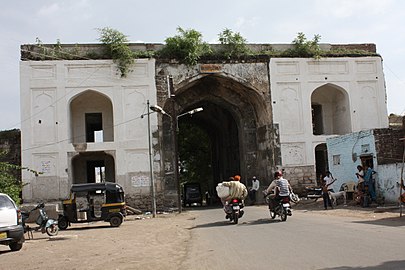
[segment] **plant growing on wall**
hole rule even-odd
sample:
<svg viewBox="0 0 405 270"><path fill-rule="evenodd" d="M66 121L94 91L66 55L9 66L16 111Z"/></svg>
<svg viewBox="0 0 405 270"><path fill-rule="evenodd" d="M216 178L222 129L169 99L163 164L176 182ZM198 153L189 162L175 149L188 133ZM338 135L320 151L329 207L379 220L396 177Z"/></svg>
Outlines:
<svg viewBox="0 0 405 270"><path fill-rule="evenodd" d="M67 49L63 48L61 43L59 39L57 39L56 44L50 45L44 45L42 41L37 37L36 40L36 45L38 49L39 47L39 52L35 52L35 57L33 58L40 60L66 60L79 59L83 59L84 58L79 55L79 49L77 45L72 49Z"/></svg>
<svg viewBox="0 0 405 270"><path fill-rule="evenodd" d="M282 55L284 56L297 57L312 57L318 60L321 56L322 51L319 45L319 41L321 37L320 35L314 35L314 38L311 40L307 40L307 39L304 33L300 32L296 35L298 36L292 41L293 47L294 48L286 50Z"/></svg>
<svg viewBox="0 0 405 270"><path fill-rule="evenodd" d="M113 29L109 27L105 27L100 29L96 29L100 32L100 37L98 40L104 44L107 48L106 52L109 57L117 64L118 69L121 73L121 77L126 77L131 70L130 69L134 62L134 56L128 44L129 40L128 40L127 36L117 30Z"/></svg>
<svg viewBox="0 0 405 270"><path fill-rule="evenodd" d="M198 61L203 55L208 55L212 53L210 46L202 40L202 34L194 29L185 30L179 26L176 31L180 34L173 36L175 37L170 37L165 40L166 45L163 49L159 51L159 56L163 58L174 58L185 64L190 65L195 65Z"/></svg>
<svg viewBox="0 0 405 270"><path fill-rule="evenodd" d="M223 46L223 48L221 52L226 58L238 57L251 54L251 52L247 45L247 40L244 38L242 36L239 32L234 32L229 29L226 28L226 29L222 31L219 35L219 41Z"/></svg>

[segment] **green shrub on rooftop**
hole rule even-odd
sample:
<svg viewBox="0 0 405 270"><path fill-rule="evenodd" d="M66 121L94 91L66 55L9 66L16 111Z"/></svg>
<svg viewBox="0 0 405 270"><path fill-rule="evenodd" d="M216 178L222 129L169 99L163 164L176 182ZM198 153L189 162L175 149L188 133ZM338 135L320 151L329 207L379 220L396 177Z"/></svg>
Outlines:
<svg viewBox="0 0 405 270"><path fill-rule="evenodd" d="M177 29L178 34L172 37L166 38L165 42L166 44L158 53L159 57L166 58L172 58L176 59L185 64L189 65L193 65L197 64L198 60L204 55L208 55L212 53L212 51L208 43L204 42L202 39L202 34L199 32L193 29L184 30L183 28L179 27Z"/></svg>

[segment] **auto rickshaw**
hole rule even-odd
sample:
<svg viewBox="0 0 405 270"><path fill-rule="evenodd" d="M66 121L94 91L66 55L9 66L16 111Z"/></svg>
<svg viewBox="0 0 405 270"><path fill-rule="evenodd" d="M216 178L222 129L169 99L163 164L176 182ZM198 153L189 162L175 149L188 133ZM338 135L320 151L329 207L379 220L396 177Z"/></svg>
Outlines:
<svg viewBox="0 0 405 270"><path fill-rule="evenodd" d="M184 193L183 206L186 207L187 205L192 206L192 204L196 203L202 206L202 200L201 187L199 183L187 183L185 184L184 185Z"/></svg>
<svg viewBox="0 0 405 270"><path fill-rule="evenodd" d="M123 188L118 183L105 182L103 183L95 183L73 184L70 191L69 199L62 201L63 209L63 214L60 214L58 220L58 227L62 230L66 229L73 223L80 223L98 221L102 221L109 222L112 227L117 227L121 225L126 214L126 207Z"/></svg>

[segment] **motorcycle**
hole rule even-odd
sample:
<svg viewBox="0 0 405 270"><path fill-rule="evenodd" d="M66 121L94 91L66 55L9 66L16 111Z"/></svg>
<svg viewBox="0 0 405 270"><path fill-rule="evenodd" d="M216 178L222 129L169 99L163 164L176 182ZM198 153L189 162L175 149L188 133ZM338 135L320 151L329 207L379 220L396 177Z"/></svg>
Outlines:
<svg viewBox="0 0 405 270"><path fill-rule="evenodd" d="M305 187L306 193L306 198L310 199L314 199L316 201L320 198L322 198L322 188L320 187L316 187L313 186L309 187Z"/></svg>
<svg viewBox="0 0 405 270"><path fill-rule="evenodd" d="M287 216L291 216L292 212L290 202L290 196L284 196L278 199L275 199L273 194L266 197L266 200L269 206L270 218L275 219L277 215L280 216L282 222L287 220Z"/></svg>
<svg viewBox="0 0 405 270"><path fill-rule="evenodd" d="M32 231L41 231L44 235L45 231L49 236L56 236L58 233L59 229L56 220L49 218L45 210L45 206L44 203L39 203L37 206L29 211L23 211L21 212L22 216L22 224L24 229L24 233L28 233L28 237L33 239ZM39 214L35 222L38 226L34 227L30 227L26 222L33 211L37 210L38 209Z"/></svg>
<svg viewBox="0 0 405 270"><path fill-rule="evenodd" d="M240 199L231 199L231 201L226 203L225 209L227 209L227 213L226 218L229 218L232 223L233 220L234 224L238 224L238 220L243 216L244 212L245 211L241 208L244 208L244 204L242 200Z"/></svg>

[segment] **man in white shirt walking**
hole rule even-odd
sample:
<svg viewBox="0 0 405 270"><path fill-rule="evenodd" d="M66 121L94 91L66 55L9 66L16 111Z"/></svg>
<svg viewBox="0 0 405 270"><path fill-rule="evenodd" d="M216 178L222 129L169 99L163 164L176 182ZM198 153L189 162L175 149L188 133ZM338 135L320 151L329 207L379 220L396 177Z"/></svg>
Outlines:
<svg viewBox="0 0 405 270"><path fill-rule="evenodd" d="M256 203L256 198L258 190L259 190L260 184L259 180L254 176L253 175L252 182L252 186L249 191L249 195L251 202L252 205Z"/></svg>

